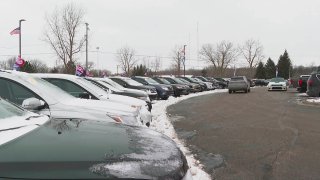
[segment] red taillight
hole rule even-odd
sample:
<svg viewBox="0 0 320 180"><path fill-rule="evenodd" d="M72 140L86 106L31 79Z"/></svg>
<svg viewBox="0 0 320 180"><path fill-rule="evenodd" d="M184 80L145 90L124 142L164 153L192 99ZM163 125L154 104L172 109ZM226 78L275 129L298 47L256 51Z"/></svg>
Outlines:
<svg viewBox="0 0 320 180"><path fill-rule="evenodd" d="M302 81L303 80L299 79L298 84L301 88L302 86Z"/></svg>
<svg viewBox="0 0 320 180"><path fill-rule="evenodd" d="M312 80L308 80L307 84L308 82L308 86L312 86L313 85L313 81Z"/></svg>

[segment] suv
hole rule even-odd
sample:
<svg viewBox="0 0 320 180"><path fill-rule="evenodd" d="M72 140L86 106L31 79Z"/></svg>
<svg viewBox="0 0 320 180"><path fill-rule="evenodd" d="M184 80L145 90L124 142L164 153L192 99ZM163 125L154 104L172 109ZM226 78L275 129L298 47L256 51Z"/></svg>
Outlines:
<svg viewBox="0 0 320 180"><path fill-rule="evenodd" d="M229 94L231 94L233 92L240 91L244 91L246 93L250 92L250 83L247 79L246 76L235 76L237 77L232 77L228 85Z"/></svg>
<svg viewBox="0 0 320 180"><path fill-rule="evenodd" d="M307 83L307 92L306 90L307 95L314 97L319 97L320 95L320 69L317 70L319 71L311 73L311 75L308 80Z"/></svg>
<svg viewBox="0 0 320 180"><path fill-rule="evenodd" d="M160 77L153 77L151 78L161 84L171 85L173 88L175 98L176 97L178 97L182 95L186 95L189 94L189 90L188 92L189 86L173 83L172 83L165 79Z"/></svg>
<svg viewBox="0 0 320 180"><path fill-rule="evenodd" d="M298 92L303 93L307 91L307 82L309 78L311 75L301 75L298 80L298 84L297 91L300 91Z"/></svg>

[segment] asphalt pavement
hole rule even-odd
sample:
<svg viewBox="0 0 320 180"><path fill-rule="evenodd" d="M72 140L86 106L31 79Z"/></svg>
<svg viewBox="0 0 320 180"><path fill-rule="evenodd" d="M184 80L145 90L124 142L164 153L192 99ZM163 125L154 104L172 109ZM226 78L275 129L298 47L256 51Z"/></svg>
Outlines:
<svg viewBox="0 0 320 180"><path fill-rule="evenodd" d="M320 179L320 106L312 106L301 103L305 97L301 97L294 89L290 89L286 92L269 92L263 87L252 88L250 93L236 93L232 94L224 93L211 94L192 98L173 105L168 108L168 113L180 138L185 141L190 150L192 151L204 166L204 170L210 174L213 179L241 179L239 180L261 179L265 180L272 179Z"/></svg>

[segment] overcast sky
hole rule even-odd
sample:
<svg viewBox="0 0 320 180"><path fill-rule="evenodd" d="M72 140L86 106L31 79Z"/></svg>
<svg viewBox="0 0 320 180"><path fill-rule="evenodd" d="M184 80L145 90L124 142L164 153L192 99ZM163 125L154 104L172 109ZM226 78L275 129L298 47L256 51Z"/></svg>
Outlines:
<svg viewBox="0 0 320 180"><path fill-rule="evenodd" d="M314 0L191 0L77 0L73 1L61 0L0 0L0 61L5 60L9 57L18 55L18 35L9 35L10 31L17 27L19 19L27 19L22 25L22 56L26 59L39 59L51 66L55 64L57 59L50 47L42 41L45 27L45 14L51 14L56 7L62 7L69 2L74 2L85 10L85 21L89 23L90 32L89 47L89 60L99 64L101 68L106 68L116 73L117 62L114 53L120 48L126 45L134 48L139 55L156 56L162 57L162 68L169 67L171 52L176 45L187 45L187 68L199 68L206 64L197 61L197 43L199 39L199 49L203 43L217 43L223 40L228 40L237 45L248 39L259 40L263 46L265 56L270 57L277 63L279 57L286 48L294 65L320 65L320 0ZM79 62L85 62L85 53L81 53ZM100 47L99 54L95 53L96 47ZM235 65L240 66L244 64L240 61ZM85 30L84 24L81 29Z"/></svg>

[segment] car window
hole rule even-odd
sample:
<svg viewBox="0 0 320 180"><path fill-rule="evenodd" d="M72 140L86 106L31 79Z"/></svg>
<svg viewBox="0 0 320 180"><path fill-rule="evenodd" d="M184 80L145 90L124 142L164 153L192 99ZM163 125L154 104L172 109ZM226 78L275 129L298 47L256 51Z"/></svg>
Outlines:
<svg viewBox="0 0 320 180"><path fill-rule="evenodd" d="M22 85L7 79L0 78L0 95L1 97L10 101L16 104L21 105L22 105L22 102L26 99L34 97L35 98L43 100L40 97L30 90L24 86Z"/></svg>
<svg viewBox="0 0 320 180"><path fill-rule="evenodd" d="M163 82L165 84L171 84L169 81L163 78L159 78L159 80Z"/></svg>
<svg viewBox="0 0 320 180"><path fill-rule="evenodd" d="M244 79L244 77L233 77L232 76L231 81L243 81Z"/></svg>
<svg viewBox="0 0 320 180"><path fill-rule="evenodd" d="M127 78L123 80L129 84L129 85L136 86L142 86L144 85L132 79L128 78Z"/></svg>
<svg viewBox="0 0 320 180"><path fill-rule="evenodd" d="M44 78L44 79L53 84L57 86L63 90L67 92L73 96L78 98L82 96L81 95L85 93L90 94L90 93L83 88L76 84L70 81L62 79L58 79Z"/></svg>
<svg viewBox="0 0 320 180"><path fill-rule="evenodd" d="M145 78L145 82L146 81L150 84L160 84L158 82L151 78Z"/></svg>
<svg viewBox="0 0 320 180"><path fill-rule="evenodd" d="M284 82L285 81L284 78L273 78L269 81L272 82Z"/></svg>
<svg viewBox="0 0 320 180"><path fill-rule="evenodd" d="M24 110L19 108L0 98L0 119L3 119L15 116L22 116L28 113L26 112L28 111L24 111Z"/></svg>

